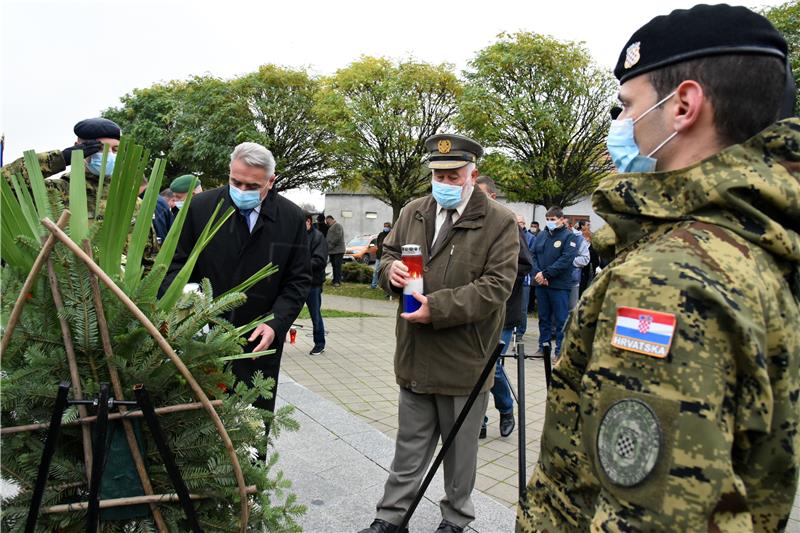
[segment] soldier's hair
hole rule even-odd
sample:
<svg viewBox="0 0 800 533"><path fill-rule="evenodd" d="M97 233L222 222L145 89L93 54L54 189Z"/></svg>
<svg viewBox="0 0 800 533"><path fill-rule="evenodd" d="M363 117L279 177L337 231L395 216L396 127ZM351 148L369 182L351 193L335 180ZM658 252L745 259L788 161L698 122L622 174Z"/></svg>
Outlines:
<svg viewBox="0 0 800 533"><path fill-rule="evenodd" d="M546 217L551 217L562 218L563 216L563 211L561 207L557 206L551 206L546 213Z"/></svg>
<svg viewBox="0 0 800 533"><path fill-rule="evenodd" d="M329 220L335 220L335 219L332 215L327 215L325 218L325 220L331 219Z"/></svg>
<svg viewBox="0 0 800 533"><path fill-rule="evenodd" d="M671 65L649 73L650 81L661 100L685 80L694 80L701 85L714 110L714 121L720 142L724 145L740 144L776 121L782 104L785 85L785 65L779 58L763 55L724 55L699 58Z"/></svg>
<svg viewBox="0 0 800 533"><path fill-rule="evenodd" d="M240 160L249 166L264 168L268 178L274 176L275 166L275 161L271 152L266 148L259 144L251 142L245 142L236 146L231 155L230 161Z"/></svg>
<svg viewBox="0 0 800 533"><path fill-rule="evenodd" d="M476 180L476 186L481 184L485 185L489 192L496 195L498 192L496 184L494 180L487 176L480 175Z"/></svg>
<svg viewBox="0 0 800 533"><path fill-rule="evenodd" d="M166 188L160 192L160 196L161 196L166 199L172 198L174 196L174 192L169 188Z"/></svg>

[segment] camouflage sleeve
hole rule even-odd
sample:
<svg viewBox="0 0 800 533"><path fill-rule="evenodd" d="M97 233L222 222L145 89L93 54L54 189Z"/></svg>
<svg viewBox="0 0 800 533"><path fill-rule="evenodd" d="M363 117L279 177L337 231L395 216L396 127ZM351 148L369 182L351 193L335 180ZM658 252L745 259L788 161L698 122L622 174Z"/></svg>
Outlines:
<svg viewBox="0 0 800 533"><path fill-rule="evenodd" d="M55 150L36 154L40 165L43 176L46 178L66 169L66 164L61 154L61 150ZM28 181L28 174L24 162L24 158L20 158L2 167L3 178L10 182L12 175L21 174L26 182Z"/></svg>
<svg viewBox="0 0 800 533"><path fill-rule="evenodd" d="M798 363L785 361L787 331L777 348L767 320L779 299L769 259L719 228L696 223L631 254L625 261L610 266L588 291L568 327L565 349L556 368L548 402L540 459L530 483L528 505L518 512L518 531L563 530L634 531L640 530L723 531L776 531L782 529L791 508L797 472L797 399ZM666 352L651 344L620 338L622 309L646 310L639 315L642 330L649 331L646 317L656 313L676 318L673 329L662 328ZM796 330L787 342L797 350Z"/></svg>

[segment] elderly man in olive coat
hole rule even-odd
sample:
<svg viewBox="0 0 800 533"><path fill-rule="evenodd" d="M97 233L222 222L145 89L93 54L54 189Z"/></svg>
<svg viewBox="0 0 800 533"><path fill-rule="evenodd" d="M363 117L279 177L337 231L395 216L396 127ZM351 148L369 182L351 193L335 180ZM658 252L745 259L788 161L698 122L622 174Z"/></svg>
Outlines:
<svg viewBox="0 0 800 533"><path fill-rule="evenodd" d="M504 319L505 303L509 296L516 276L519 238L514 214L479 191L473 193L478 171L475 164L484 151L479 144L465 136L439 134L428 139L429 165L433 171L432 194L411 202L402 211L393 230L385 239L380 269L380 286L390 293L401 293L409 278L408 270L401 260L401 246L414 243L422 248L424 294L413 293L422 306L414 313L398 313L395 364L396 380L399 386L399 423L395 455L382 499L378 502L376 520L361 533L384 533L396 531L411 503L430 462L439 439L445 439L498 342ZM476 517L471 495L475 480L479 431L493 380L488 378L444 460L445 495L440 504L443 519L436 531L440 533L460 532Z"/></svg>

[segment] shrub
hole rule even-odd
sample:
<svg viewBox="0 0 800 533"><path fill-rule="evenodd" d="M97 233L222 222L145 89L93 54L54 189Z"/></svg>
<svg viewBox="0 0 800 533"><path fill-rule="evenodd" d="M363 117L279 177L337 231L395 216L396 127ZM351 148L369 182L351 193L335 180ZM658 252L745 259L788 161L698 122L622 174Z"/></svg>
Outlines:
<svg viewBox="0 0 800 533"><path fill-rule="evenodd" d="M362 283L371 283L374 271L370 266L355 262L349 262L343 265L342 275L343 281L347 282Z"/></svg>

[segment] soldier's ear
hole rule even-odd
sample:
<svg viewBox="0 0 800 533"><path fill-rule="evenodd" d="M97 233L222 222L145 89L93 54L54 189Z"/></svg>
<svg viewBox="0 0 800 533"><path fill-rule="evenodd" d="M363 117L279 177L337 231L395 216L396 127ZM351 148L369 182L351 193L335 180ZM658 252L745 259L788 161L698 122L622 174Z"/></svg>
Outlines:
<svg viewBox="0 0 800 533"><path fill-rule="evenodd" d="M706 99L702 85L694 80L686 80L677 85L675 97L675 104L671 107L672 113L672 118L674 130L678 132L685 132L700 122L709 118L702 116L712 111L711 104Z"/></svg>

